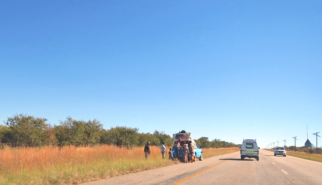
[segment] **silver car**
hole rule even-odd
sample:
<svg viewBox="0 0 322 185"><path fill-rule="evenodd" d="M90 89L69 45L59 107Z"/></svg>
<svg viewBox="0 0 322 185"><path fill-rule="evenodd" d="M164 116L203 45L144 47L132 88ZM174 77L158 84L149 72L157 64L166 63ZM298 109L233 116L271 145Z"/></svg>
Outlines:
<svg viewBox="0 0 322 185"><path fill-rule="evenodd" d="M286 157L286 151L284 147L275 147L274 152L274 156L279 155L284 155L282 156Z"/></svg>

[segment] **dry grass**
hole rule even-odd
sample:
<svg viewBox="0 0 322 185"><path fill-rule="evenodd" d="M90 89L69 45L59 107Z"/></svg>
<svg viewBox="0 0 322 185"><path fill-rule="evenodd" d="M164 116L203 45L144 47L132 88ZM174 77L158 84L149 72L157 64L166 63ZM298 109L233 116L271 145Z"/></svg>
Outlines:
<svg viewBox="0 0 322 185"><path fill-rule="evenodd" d="M240 151L240 148L238 147L233 147L231 148L215 148L203 149L203 157L205 158L214 156L221 155L234 152Z"/></svg>
<svg viewBox="0 0 322 185"><path fill-rule="evenodd" d="M287 151L287 155L289 155L302 158L316 161L322 162L322 154L310 154L303 152Z"/></svg>
<svg viewBox="0 0 322 185"><path fill-rule="evenodd" d="M104 145L93 147L75 147L73 146L60 148L56 147L32 148L11 148L7 147L0 151L0 184L72 184L84 182L139 171L175 164L175 161L161 159L160 149L156 147L151 147L151 154L148 160L144 159L143 147L136 147L132 149L121 148L114 146ZM237 151L238 148L224 148L220 149L203 149L204 157L208 157Z"/></svg>
<svg viewBox="0 0 322 185"><path fill-rule="evenodd" d="M287 151L287 155L288 155L301 158L308 159L310 160L322 162L322 154L310 154L305 152L291 151ZM269 151L274 152L274 150L273 149L269 149Z"/></svg>

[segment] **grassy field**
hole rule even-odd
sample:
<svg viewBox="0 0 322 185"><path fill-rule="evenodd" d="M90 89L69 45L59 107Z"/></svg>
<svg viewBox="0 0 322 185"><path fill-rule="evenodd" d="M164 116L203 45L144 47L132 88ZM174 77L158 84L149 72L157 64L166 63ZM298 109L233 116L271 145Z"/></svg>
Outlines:
<svg viewBox="0 0 322 185"><path fill-rule="evenodd" d="M301 158L308 159L310 160L322 162L322 154L312 154L304 152L292 151L287 151L287 155L288 155ZM273 151L275 150L271 149L268 151L275 152Z"/></svg>
<svg viewBox="0 0 322 185"><path fill-rule="evenodd" d="M287 155L298 157L311 160L322 162L322 155L320 154L310 154L303 152L287 151Z"/></svg>
<svg viewBox="0 0 322 185"><path fill-rule="evenodd" d="M136 147L132 149L121 148L109 145L103 145L94 147L75 147L73 146L60 148L56 147L32 148L11 148L7 147L0 151L0 184L46 184L74 184L130 173L174 164L179 162L166 159L161 159L160 149L156 147L151 147L151 154L148 160L144 159L143 147ZM221 148L217 149L203 149L205 158L208 157L238 151L239 148Z"/></svg>
<svg viewBox="0 0 322 185"><path fill-rule="evenodd" d="M203 149L203 156L204 158L220 155L226 154L238 151L240 151L240 148L238 147L234 147L232 148L215 148Z"/></svg>

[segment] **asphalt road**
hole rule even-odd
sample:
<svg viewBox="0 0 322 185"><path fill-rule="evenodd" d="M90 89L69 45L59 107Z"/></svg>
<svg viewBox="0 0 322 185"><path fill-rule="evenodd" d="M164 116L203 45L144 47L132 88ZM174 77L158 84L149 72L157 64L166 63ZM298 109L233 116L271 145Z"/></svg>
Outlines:
<svg viewBox="0 0 322 185"><path fill-rule="evenodd" d="M272 151L260 150L260 160L250 159L240 160L240 156L239 152L208 158L203 161L198 161L194 163L179 164L151 170L134 173L86 183L83 184L88 185L94 185L117 184L123 185L146 184L220 184L248 184L262 184L266 185L277 184L308 184L313 185L315 184L322 185L322 163L298 158L290 156L285 157L281 156L274 156Z"/></svg>

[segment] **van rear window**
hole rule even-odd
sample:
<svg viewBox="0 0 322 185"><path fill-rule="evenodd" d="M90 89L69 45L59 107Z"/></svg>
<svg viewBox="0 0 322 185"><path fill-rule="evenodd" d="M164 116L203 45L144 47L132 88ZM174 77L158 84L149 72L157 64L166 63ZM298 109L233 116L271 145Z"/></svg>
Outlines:
<svg viewBox="0 0 322 185"><path fill-rule="evenodd" d="M246 143L246 149L253 149L253 143Z"/></svg>

